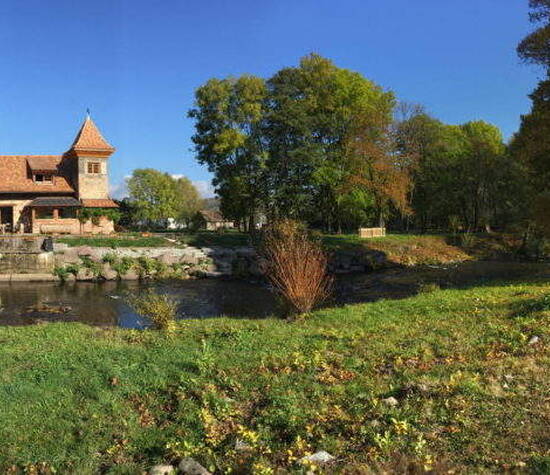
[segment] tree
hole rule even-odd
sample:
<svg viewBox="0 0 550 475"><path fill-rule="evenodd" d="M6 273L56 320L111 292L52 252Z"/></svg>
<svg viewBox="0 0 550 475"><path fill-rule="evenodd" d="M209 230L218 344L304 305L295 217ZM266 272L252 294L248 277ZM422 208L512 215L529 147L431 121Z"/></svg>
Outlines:
<svg viewBox="0 0 550 475"><path fill-rule="evenodd" d="M176 188L174 179L168 174L152 169L136 169L128 180L128 184L129 196L131 203L135 210L135 215L137 220L146 222L150 224L155 221L164 220L171 218L175 218L178 214L178 205L180 201Z"/></svg>
<svg viewBox="0 0 550 475"><path fill-rule="evenodd" d="M550 181L550 70L547 79L539 83L538 87L530 96L532 103L532 108L529 114L522 116L520 129L513 138L510 148L513 155L525 168L529 176L530 183L534 191L539 193L548 190Z"/></svg>
<svg viewBox="0 0 550 475"><path fill-rule="evenodd" d="M177 195L176 211L176 215L175 217L176 221L189 225L191 220L202 207L203 201L200 194L197 189L189 179L185 177L181 177L175 180L175 187Z"/></svg>
<svg viewBox="0 0 550 475"><path fill-rule="evenodd" d="M248 220L250 229L254 229L254 220L263 200L262 197L265 189L264 178L265 155L259 133L259 125L263 117L264 104L266 93L265 83L262 79L252 76L246 75L239 78L221 79L211 79L197 90L195 96L195 107L189 111L188 116L195 119L196 133L192 138L199 163L207 165L210 172L214 173L213 183L221 200L221 207L227 217L241 222Z"/></svg>
<svg viewBox="0 0 550 475"><path fill-rule="evenodd" d="M128 183L129 197L127 207L133 211L134 220L143 221L150 225L154 222L165 221L169 219L188 224L191 219L202 206L202 199L198 191L189 179L185 177L175 178L169 174L152 169L135 169Z"/></svg>
<svg viewBox="0 0 550 475"><path fill-rule="evenodd" d="M526 202L527 229L524 242L527 242L532 227L535 235L540 234L550 237L547 233L548 227L548 220L545 214L548 209L548 198L550 189L550 63L550 0L530 0L531 11L530 20L535 23L543 23L540 27L524 39L518 47L518 55L527 62L539 64L545 67L547 76L545 80L541 81L534 92L530 96L532 103L532 108L529 114L522 116L520 129L514 137L510 146L510 151L512 155L522 167L529 187Z"/></svg>
<svg viewBox="0 0 550 475"><path fill-rule="evenodd" d="M337 67L328 59L313 54L302 58L298 67L283 68L268 80L268 105L263 126L263 133L269 154L267 163L270 191L268 209L272 216L284 216L319 223L328 230L341 226L342 216L340 204L342 195L350 192L349 179L352 170L350 159L348 139L358 120L371 114L391 120L394 98L392 93L387 92L358 73Z"/></svg>
<svg viewBox="0 0 550 475"><path fill-rule="evenodd" d="M506 154L501 132L494 126L481 121L472 122L459 126L447 125L421 112L400 123L397 128L397 139L398 149L411 159L412 168L411 201L418 225L424 230L430 227L445 228L453 222L453 227L458 221L464 229L476 230L483 227L490 228L491 224L504 222L506 216L516 209L519 192L514 186L520 175L517 167Z"/></svg>
<svg viewBox="0 0 550 475"><path fill-rule="evenodd" d="M517 49L520 58L529 63L540 64L550 69L550 0L530 0L529 4L532 11L530 14L530 20L534 23L543 23L541 26L522 40Z"/></svg>

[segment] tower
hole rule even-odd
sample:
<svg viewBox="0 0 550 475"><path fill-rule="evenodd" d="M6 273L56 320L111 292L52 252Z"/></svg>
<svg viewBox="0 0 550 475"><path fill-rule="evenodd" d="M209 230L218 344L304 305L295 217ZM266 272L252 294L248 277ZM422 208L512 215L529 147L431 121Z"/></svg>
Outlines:
<svg viewBox="0 0 550 475"><path fill-rule="evenodd" d="M73 143L67 154L72 160L73 180L79 199L109 199L108 171L108 158L114 153L115 149L104 138L91 118L88 114Z"/></svg>

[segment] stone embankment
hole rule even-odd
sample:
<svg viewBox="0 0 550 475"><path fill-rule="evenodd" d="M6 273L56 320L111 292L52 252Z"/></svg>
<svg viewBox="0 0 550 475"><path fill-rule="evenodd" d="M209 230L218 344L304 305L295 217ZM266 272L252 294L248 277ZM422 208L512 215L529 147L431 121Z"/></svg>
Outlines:
<svg viewBox="0 0 550 475"><path fill-rule="evenodd" d="M150 278L199 278L204 277L261 278L262 274L261 260L252 247L225 248L221 247L202 248L190 247L181 248L171 247L142 248L72 247L62 243L53 243L53 251L30 254L13 254L0 257L0 261L6 269L0 267L0 281L76 281L125 280L134 280ZM388 264L384 253L376 251L361 252L341 251L332 254L329 261L329 271L336 274L364 272L385 267Z"/></svg>
<svg viewBox="0 0 550 475"><path fill-rule="evenodd" d="M54 247L55 263L54 273L63 280L135 280L146 278L232 277L258 277L262 274L258 264L258 259L253 249L245 247L237 248L119 248L115 249L98 247L69 247L64 244L55 243Z"/></svg>
<svg viewBox="0 0 550 475"><path fill-rule="evenodd" d="M262 274L262 264L253 248L247 247L224 248L220 247L202 248L191 247L181 248L132 248L70 247L64 244L55 243L54 247L55 263L54 273L62 280L136 280L146 278L178 278L207 277L260 278ZM331 272L339 274L368 271L386 266L385 254L376 251L367 253L339 252L331 256L329 267Z"/></svg>

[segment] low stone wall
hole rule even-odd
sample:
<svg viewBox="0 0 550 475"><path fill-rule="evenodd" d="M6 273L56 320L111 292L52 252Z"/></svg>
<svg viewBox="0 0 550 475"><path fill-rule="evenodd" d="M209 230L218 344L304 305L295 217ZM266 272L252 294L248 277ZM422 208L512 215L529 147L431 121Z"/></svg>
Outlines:
<svg viewBox="0 0 550 475"><path fill-rule="evenodd" d="M60 243L53 243L53 252L0 252L0 281L23 280L33 280L33 275L43 281L45 275L51 275L63 280L91 281L96 280L136 280L146 278L176 278L209 277L258 278L262 277L261 262L253 248L247 247L225 248L218 247L206 248L137 248L73 247ZM349 251L340 251L331 255L329 261L329 271L334 274L341 274L366 272L386 267L388 263L384 253L370 250L365 252ZM33 250L35 246L44 247L43 239L36 239L32 242Z"/></svg>
<svg viewBox="0 0 550 475"><path fill-rule="evenodd" d="M0 252L0 275L25 274L51 274L54 268L54 254L51 252L38 252L34 253L26 252Z"/></svg>
<svg viewBox="0 0 550 475"><path fill-rule="evenodd" d="M143 278L170 278L210 277L257 278L262 276L261 263L254 249L247 247L225 248L218 247L206 248L187 247L183 248L119 248L115 249L98 247L69 247L65 244L56 243L54 246L56 273L60 278L67 280L135 280ZM359 272L365 272L384 267L387 263L384 253L375 251L363 252L341 251L330 256L329 269L331 273L340 274Z"/></svg>
<svg viewBox="0 0 550 475"><path fill-rule="evenodd" d="M54 247L56 271L59 277L69 280L113 280L117 279L130 280L154 277L173 277L178 278L201 277L257 277L262 276L254 250L246 247L238 248L120 248L114 249L102 247L69 247L65 244L56 243Z"/></svg>

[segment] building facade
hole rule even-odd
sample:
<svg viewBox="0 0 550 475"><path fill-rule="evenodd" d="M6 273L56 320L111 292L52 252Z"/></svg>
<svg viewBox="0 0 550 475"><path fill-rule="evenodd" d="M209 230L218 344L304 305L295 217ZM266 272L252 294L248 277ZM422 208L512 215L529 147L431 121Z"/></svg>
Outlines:
<svg viewBox="0 0 550 475"><path fill-rule="evenodd" d="M103 137L91 118L87 116L69 150L61 155L22 155L0 156L0 233L65 234L111 234L114 230L114 224L107 210L119 207L109 196L108 160L115 150Z"/></svg>

